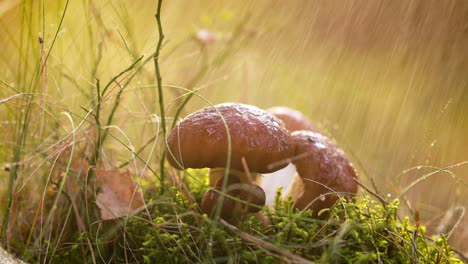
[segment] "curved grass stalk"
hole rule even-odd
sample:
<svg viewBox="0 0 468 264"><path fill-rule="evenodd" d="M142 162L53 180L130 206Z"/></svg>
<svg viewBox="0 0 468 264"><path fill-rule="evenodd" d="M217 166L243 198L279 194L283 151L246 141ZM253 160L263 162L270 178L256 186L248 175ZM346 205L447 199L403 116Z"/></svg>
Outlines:
<svg viewBox="0 0 468 264"><path fill-rule="evenodd" d="M102 106L103 99L105 96L107 91L114 82L117 82L117 79L126 73L134 69L139 62L144 58L141 56L128 67L115 76L109 81L101 92L99 79L96 80L96 91L97 95L96 112L94 116L95 121L97 126L97 134L95 150L92 158L91 159L91 163L97 164L99 157L100 149L104 142L107 137L107 130L105 130L103 134L101 130L102 127L100 119L100 115ZM125 87L124 85L119 92L115 100L112 110L107 119L105 126L109 126L113 119L116 110L119 104L122 91Z"/></svg>
<svg viewBox="0 0 468 264"><path fill-rule="evenodd" d="M401 199L402 195L403 196L416 185L432 176L441 172L444 172L456 178L454 173L450 171L450 169L468 164L468 161L464 161L444 168L430 167L436 169L435 171L425 174L416 180L411 183L404 189L400 193L397 197L397 199ZM408 171L422 168L419 166L407 170L402 173L404 173L408 172ZM466 186L463 181L461 182Z"/></svg>
<svg viewBox="0 0 468 264"><path fill-rule="evenodd" d="M164 105L164 98L162 86L162 80L160 67L159 62L160 51L162 47L162 43L164 39L164 36L161 19L161 12L162 0L158 0L157 5L157 11L155 17L157 22L158 32L158 41L156 49L153 57L154 61L155 72L157 81L157 86L159 98L160 116L162 132L165 139L166 137L166 121ZM164 185L165 175L165 170L164 166L165 160L165 151L163 148L160 163L160 175L161 195L164 192L162 186Z"/></svg>

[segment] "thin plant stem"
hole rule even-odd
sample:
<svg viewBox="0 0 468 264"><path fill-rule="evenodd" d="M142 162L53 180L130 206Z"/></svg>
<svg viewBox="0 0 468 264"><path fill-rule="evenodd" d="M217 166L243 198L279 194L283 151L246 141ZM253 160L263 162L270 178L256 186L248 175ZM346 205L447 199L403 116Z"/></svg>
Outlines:
<svg viewBox="0 0 468 264"><path fill-rule="evenodd" d="M129 82L132 80L135 75L132 75L126 83L120 87L120 89L115 99L113 106L109 115L106 123L106 127L107 127L111 125L116 110L120 104L120 100L122 93L126 87L127 87ZM125 72L126 72L134 68L136 64L142 60L144 56L140 56L131 66L124 71ZM104 141L107 135L107 133L108 129L106 128L105 133L103 137L103 141ZM115 79L114 81L118 83L116 84L120 86L118 82Z"/></svg>
<svg viewBox="0 0 468 264"><path fill-rule="evenodd" d="M102 143L101 136L101 132L100 113L101 103L102 99L100 91L100 82L97 78L96 83L97 102L96 105L96 112L94 116L97 127L97 129L96 134L97 132L96 144L94 154L92 158L91 159L91 163L95 165L97 164L97 162L99 155L101 144Z"/></svg>
<svg viewBox="0 0 468 264"><path fill-rule="evenodd" d="M160 116L162 130L164 139L166 136L166 121L165 116L164 101L162 85L162 80L160 67L159 62L160 51L162 46L162 44L164 37L162 25L161 20L161 12L162 0L158 0L157 11L155 16L157 23L159 36L157 46L154 55L154 64L157 81L157 86L159 98ZM160 163L160 181L161 187L163 186L165 178L164 170L165 156L165 151L163 147ZM161 189L161 195L164 191L164 188Z"/></svg>
<svg viewBox="0 0 468 264"><path fill-rule="evenodd" d="M141 56L136 60L131 65L115 76L110 80L101 92L99 79L97 79L96 88L97 97L96 108L95 120L97 127L97 134L96 145L94 155L91 159L91 163L97 164L98 162L100 149L104 142L107 137L108 129L105 129L104 133L101 132L101 128L102 128L100 120L100 114L102 106L103 99L105 96L106 92L109 88L114 82L118 84L117 79L126 73L134 69L139 62L144 58ZM106 127L111 124L116 110L119 105L120 99L122 92L126 85L120 87L120 89L115 100L113 107L109 115L105 124Z"/></svg>

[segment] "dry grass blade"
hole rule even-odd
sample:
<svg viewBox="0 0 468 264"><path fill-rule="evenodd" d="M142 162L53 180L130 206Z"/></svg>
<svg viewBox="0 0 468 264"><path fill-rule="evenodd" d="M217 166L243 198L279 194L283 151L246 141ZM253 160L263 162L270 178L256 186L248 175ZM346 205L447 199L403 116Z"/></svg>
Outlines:
<svg viewBox="0 0 468 264"><path fill-rule="evenodd" d="M0 105L5 103L13 99L20 97L21 97L25 94L19 93L21 94L16 94L6 98L0 99Z"/></svg>

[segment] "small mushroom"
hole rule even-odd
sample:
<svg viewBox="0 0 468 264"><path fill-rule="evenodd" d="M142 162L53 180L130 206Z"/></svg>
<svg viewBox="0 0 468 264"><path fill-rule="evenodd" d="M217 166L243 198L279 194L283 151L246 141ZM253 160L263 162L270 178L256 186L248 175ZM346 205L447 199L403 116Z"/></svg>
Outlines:
<svg viewBox="0 0 468 264"><path fill-rule="evenodd" d="M247 183L241 183L239 178L233 175L230 175L225 193L230 196L233 196L241 201L237 201L229 197L225 196L222 205L220 214L222 218L233 222L237 220L236 218L244 215L248 213L257 213L264 204L265 206L265 192L261 187L255 184ZM216 208L222 188L223 179L221 177L214 186L217 191L212 189L207 191L203 196L201 204L202 211L212 217L216 214Z"/></svg>
<svg viewBox="0 0 468 264"><path fill-rule="evenodd" d="M226 173L225 168L230 160L230 169L227 175L234 175L239 178L240 183L252 183L256 181L257 173L270 173L288 165L281 161L286 160L293 155L294 149L289 132L285 128L282 122L269 113L254 106L236 103L226 103L204 108L189 115L179 122L170 133L167 140L168 162L177 169L192 168L210 168L210 183L213 187Z"/></svg>
<svg viewBox="0 0 468 264"><path fill-rule="evenodd" d="M320 210L331 207L340 197L349 197L357 192L357 184L355 181L357 174L353 166L345 156L344 152L340 149L329 139L321 134L309 131L298 131L291 133L295 146L295 158L292 159L300 178L292 183L292 187L289 194L294 199L296 207L300 209L308 208L313 210L315 217Z"/></svg>
<svg viewBox="0 0 468 264"><path fill-rule="evenodd" d="M305 116L300 112L291 108L283 106L275 106L277 107L272 107L266 110L275 116L279 119L283 121L287 129L291 132L302 130L306 130L315 132L319 132L319 129Z"/></svg>

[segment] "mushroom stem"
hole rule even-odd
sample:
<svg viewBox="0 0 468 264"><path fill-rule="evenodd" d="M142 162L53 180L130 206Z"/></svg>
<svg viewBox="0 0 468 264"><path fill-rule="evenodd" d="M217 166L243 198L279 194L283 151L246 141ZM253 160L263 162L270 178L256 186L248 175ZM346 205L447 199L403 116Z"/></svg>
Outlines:
<svg viewBox="0 0 468 264"><path fill-rule="evenodd" d="M238 177L234 176L228 179L228 187L224 190L226 195L221 206L220 215L223 219L234 222L238 220L248 213L255 213L259 211L261 207L265 205L265 192L260 186L250 183L241 183ZM221 185L223 180L222 178L216 182L213 189L208 190L203 196L201 205L202 211L212 217L216 214L216 210L220 196L220 191L223 191Z"/></svg>
<svg viewBox="0 0 468 264"><path fill-rule="evenodd" d="M227 174L234 176L235 176L239 179L241 183L256 183L258 178L259 178L257 173L253 173L251 172L248 174L238 170L230 169L229 173ZM214 187L217 182L224 177L226 173L226 169L224 168L211 168L209 171L209 180L210 186Z"/></svg>
<svg viewBox="0 0 468 264"><path fill-rule="evenodd" d="M297 174L297 171L294 165L291 163L285 167L275 172L266 174L262 174L259 185L265 190L266 196L266 205L273 206L274 204L278 188L282 187L282 195L281 199L286 200L288 196L294 198L300 196L304 188L293 188L293 181L295 180L299 182L295 184L303 183ZM300 193L295 193L296 189Z"/></svg>
<svg viewBox="0 0 468 264"><path fill-rule="evenodd" d="M302 179L297 172L296 172L288 188L283 195L282 199L287 200L290 196L293 201L299 200L298 199L302 196L305 187Z"/></svg>

